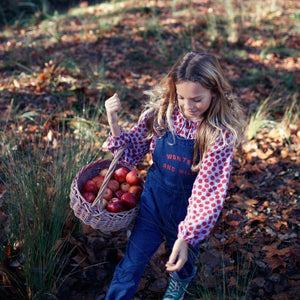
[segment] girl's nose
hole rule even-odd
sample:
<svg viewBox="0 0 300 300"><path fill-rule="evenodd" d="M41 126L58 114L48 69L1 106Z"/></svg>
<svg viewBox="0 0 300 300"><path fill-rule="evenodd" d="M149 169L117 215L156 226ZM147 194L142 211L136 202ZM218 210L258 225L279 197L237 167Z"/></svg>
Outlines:
<svg viewBox="0 0 300 300"><path fill-rule="evenodd" d="M191 101L187 101L186 104L187 109L192 110L193 108L193 103Z"/></svg>

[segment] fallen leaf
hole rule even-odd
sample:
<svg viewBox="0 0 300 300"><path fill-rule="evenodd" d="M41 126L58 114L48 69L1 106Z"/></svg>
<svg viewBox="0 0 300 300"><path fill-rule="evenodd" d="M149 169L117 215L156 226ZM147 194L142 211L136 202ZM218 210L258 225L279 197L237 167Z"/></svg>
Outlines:
<svg viewBox="0 0 300 300"><path fill-rule="evenodd" d="M286 263L284 259L284 258L281 257L276 255L272 255L274 256L264 258L263 261L268 265L272 267L272 271L277 268L282 266L283 267L285 268L286 267Z"/></svg>
<svg viewBox="0 0 300 300"><path fill-rule="evenodd" d="M258 203L259 201L255 199L248 199L247 197L236 194L237 195L231 195L230 198L231 202L235 203L232 205L241 209L242 209L246 210L250 208L248 207L255 207Z"/></svg>
<svg viewBox="0 0 300 300"><path fill-rule="evenodd" d="M13 79L13 83L16 88L20 88L20 86L19 82L15 79Z"/></svg>
<svg viewBox="0 0 300 300"><path fill-rule="evenodd" d="M72 260L76 262L77 265L82 267L85 268L89 266L90 265L86 262L85 261L87 258L88 257L84 255L79 253L80 254L78 254L74 256L72 256Z"/></svg>
<svg viewBox="0 0 300 300"><path fill-rule="evenodd" d="M273 226L277 229L279 230L282 226L288 227L288 223L285 221L280 221L282 220L278 221L272 224L272 226Z"/></svg>
<svg viewBox="0 0 300 300"><path fill-rule="evenodd" d="M259 158L264 160L270 157L274 152L273 150L269 149L265 152L264 153L261 149L257 149L256 151L257 155Z"/></svg>
<svg viewBox="0 0 300 300"><path fill-rule="evenodd" d="M257 215L253 214L252 212L248 212L247 214L248 218L253 219L259 221L263 223L267 218L267 216L262 213Z"/></svg>
<svg viewBox="0 0 300 300"><path fill-rule="evenodd" d="M233 220L231 221L226 222L226 224L231 225L229 226L237 227L240 223L242 221Z"/></svg>
<svg viewBox="0 0 300 300"><path fill-rule="evenodd" d="M232 180L235 185L241 189L252 188L254 189L255 187L257 190L257 187L252 183L243 175L240 175L236 176L232 176Z"/></svg>
<svg viewBox="0 0 300 300"><path fill-rule="evenodd" d="M27 127L30 132L34 132L38 129L38 125L34 125L28 124Z"/></svg>
<svg viewBox="0 0 300 300"><path fill-rule="evenodd" d="M273 128L268 134L269 137L277 141L281 141L282 139L280 132L276 129Z"/></svg>
<svg viewBox="0 0 300 300"><path fill-rule="evenodd" d="M44 73L40 73L39 76L39 78L41 81L45 81L46 79L46 77Z"/></svg>

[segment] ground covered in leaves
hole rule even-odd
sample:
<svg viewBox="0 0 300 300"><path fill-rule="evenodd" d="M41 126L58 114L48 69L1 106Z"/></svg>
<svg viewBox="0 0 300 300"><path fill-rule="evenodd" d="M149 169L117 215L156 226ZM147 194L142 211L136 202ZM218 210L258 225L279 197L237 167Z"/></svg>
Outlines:
<svg viewBox="0 0 300 300"><path fill-rule="evenodd" d="M56 129L62 118L68 118L70 130L76 130L79 123L78 116L83 110L87 119L100 110L99 136L105 140L109 131L103 110L103 101L117 90L124 103L120 124L127 130L137 121L144 98L143 91L152 87L168 69L185 48L212 52L218 56L236 94L242 101L246 114L252 115L266 98L273 109L271 117L275 120L282 120L286 111L293 101L299 104L300 60L299 16L300 9L298 1L269 1L275 5L272 9L263 7L259 10L251 6L252 1L245 1L243 8L250 13L243 15L243 10L238 1L234 1L233 11L240 16L238 27L235 22L229 32L230 18L223 1L147 1L115 1L116 3L105 2L100 5L90 6L85 2L63 14L45 20L37 13L28 25L3 26L0 36L0 120L3 130L22 132L26 144L42 137L55 147ZM259 131L235 151L231 180L225 206L218 222L210 236L201 243L201 254L198 261L198 274L190 286L191 295L187 295L186 299L229 299L230 290L243 293L243 288L248 287L247 299L299 299L300 287L299 203L300 187L300 132L299 121L289 122L284 133L276 128ZM115 267L124 254L129 230L114 233L95 230L83 224L81 229L70 233L69 248L76 248L65 271L66 278L55 296L59 299L103 299ZM167 275L163 267L169 253L163 244L151 261L142 279L135 299L160 299L167 285ZM138 166L145 176L152 159L147 156ZM43 122L37 124L31 120L38 115ZM5 209L2 209L1 223L6 221ZM71 221L66 227L66 231L73 229L75 225ZM202 291L209 291L211 298L205 298ZM5 196L5 187L1 185L1 197ZM226 287L217 297L224 282ZM103 158L109 154L102 152Z"/></svg>

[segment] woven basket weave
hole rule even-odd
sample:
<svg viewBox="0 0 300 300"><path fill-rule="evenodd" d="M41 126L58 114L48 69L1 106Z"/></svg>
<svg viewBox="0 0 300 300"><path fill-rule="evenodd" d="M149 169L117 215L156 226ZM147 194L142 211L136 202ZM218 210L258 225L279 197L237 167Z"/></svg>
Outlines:
<svg viewBox="0 0 300 300"><path fill-rule="evenodd" d="M108 212L107 210L102 208L103 195L108 182L116 168L123 166L130 170L134 169L134 167L129 166L118 163L118 161L125 149L120 149L113 160L101 160L93 162L88 165L83 167L77 174L73 180L71 185L70 200L70 206L73 210L76 217L86 224L91 226L92 228L101 230L102 231L106 231L115 232L127 228L135 218L139 209L139 204L135 207L129 210L117 213ZM88 203L81 194L81 191L85 182L95 176L99 174L100 170L104 168L109 168L102 185L93 203Z"/></svg>

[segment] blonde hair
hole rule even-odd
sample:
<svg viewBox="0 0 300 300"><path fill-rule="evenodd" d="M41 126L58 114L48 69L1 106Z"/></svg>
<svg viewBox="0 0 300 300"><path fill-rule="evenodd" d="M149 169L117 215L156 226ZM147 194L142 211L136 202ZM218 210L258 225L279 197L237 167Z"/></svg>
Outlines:
<svg viewBox="0 0 300 300"><path fill-rule="evenodd" d="M233 96L231 88L217 59L214 55L192 51L185 54L178 60L168 73L155 88L147 92L150 99L141 118L147 113L150 114L146 124L149 131L148 139L152 137L156 134L160 136L164 135L167 130L171 131L173 135L171 116L175 109L178 108L176 89L176 83L185 81L198 82L205 88L211 90L213 96L209 107L203 116L203 119L196 130L192 168L193 171L199 171L202 160L208 151L210 145L217 141L221 134L225 146L226 143L226 133L230 133L232 137L232 144L238 145L241 141L243 137L243 132L245 125L244 115L237 99Z"/></svg>

